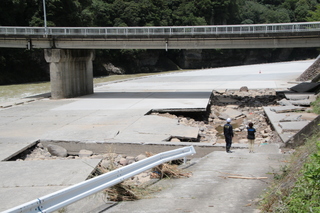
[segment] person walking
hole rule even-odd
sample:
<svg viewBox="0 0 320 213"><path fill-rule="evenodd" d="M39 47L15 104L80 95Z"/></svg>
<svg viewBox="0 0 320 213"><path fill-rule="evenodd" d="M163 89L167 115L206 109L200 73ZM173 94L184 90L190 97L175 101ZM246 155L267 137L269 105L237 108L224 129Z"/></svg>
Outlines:
<svg viewBox="0 0 320 213"><path fill-rule="evenodd" d="M255 133L256 131L254 127L253 129L253 124L254 123L250 122L248 127L247 128L247 137L249 144L249 153L254 153L254 149Z"/></svg>
<svg viewBox="0 0 320 213"><path fill-rule="evenodd" d="M234 136L233 132L233 128L231 124L230 125L231 121L231 118L227 118L227 122L224 126L224 133L226 144L226 152L228 153L232 153L232 151L230 151L230 150L232 143L232 139Z"/></svg>

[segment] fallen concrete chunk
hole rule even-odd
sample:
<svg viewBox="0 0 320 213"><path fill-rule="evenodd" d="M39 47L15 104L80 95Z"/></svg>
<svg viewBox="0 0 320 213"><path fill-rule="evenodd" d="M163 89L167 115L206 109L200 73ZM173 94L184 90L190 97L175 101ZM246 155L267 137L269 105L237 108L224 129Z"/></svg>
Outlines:
<svg viewBox="0 0 320 213"><path fill-rule="evenodd" d="M307 99L308 100L302 100L290 101L291 104L297 106L310 106L311 105L311 101Z"/></svg>
<svg viewBox="0 0 320 213"><path fill-rule="evenodd" d="M290 88L290 90L297 92L313 92L318 91L316 90L320 87L320 83L309 83L305 82L303 83L302 83Z"/></svg>
<svg viewBox="0 0 320 213"><path fill-rule="evenodd" d="M57 145L49 144L47 147L49 153L54 156L62 157L66 157L67 155L67 151L66 149L62 147Z"/></svg>
<svg viewBox="0 0 320 213"><path fill-rule="evenodd" d="M227 108L227 110L220 114L219 118L226 120L227 118L231 118L234 119L241 116L242 114L243 116L243 113L237 110L231 109L232 108Z"/></svg>
<svg viewBox="0 0 320 213"><path fill-rule="evenodd" d="M313 102L316 100L318 95L310 95L309 98L310 101Z"/></svg>
<svg viewBox="0 0 320 213"><path fill-rule="evenodd" d="M305 93L307 94L302 94L292 93L294 94L290 93L292 94L285 93L285 95L286 99L293 100L302 100L309 99L309 96L312 94Z"/></svg>
<svg viewBox="0 0 320 213"><path fill-rule="evenodd" d="M92 155L94 153L92 151L88 150L80 150L79 152L79 156L80 158L84 157L88 157Z"/></svg>
<svg viewBox="0 0 320 213"><path fill-rule="evenodd" d="M170 142L181 142L181 140L177 138L171 138Z"/></svg>
<svg viewBox="0 0 320 213"><path fill-rule="evenodd" d="M147 158L146 155L142 154L140 154L134 159L137 161L139 161Z"/></svg>
<svg viewBox="0 0 320 213"><path fill-rule="evenodd" d="M304 127L310 122L308 121L300 121L298 122L280 122L279 125L282 129L283 132L292 131L298 131L302 129Z"/></svg>
<svg viewBox="0 0 320 213"><path fill-rule="evenodd" d="M242 86L239 91L242 92L248 92L249 90L247 86Z"/></svg>
<svg viewBox="0 0 320 213"><path fill-rule="evenodd" d="M302 115L297 114L299 115L292 114L292 115L290 114L284 118L279 121L282 122L292 122L301 121L301 119Z"/></svg>
<svg viewBox="0 0 320 213"><path fill-rule="evenodd" d="M307 109L306 107L290 106L279 106L277 107L271 107L270 110L277 113L293 112L298 111L303 111Z"/></svg>
<svg viewBox="0 0 320 213"><path fill-rule="evenodd" d="M285 99L281 99L283 100L278 101L278 104L284 106L292 106L292 104L289 100Z"/></svg>

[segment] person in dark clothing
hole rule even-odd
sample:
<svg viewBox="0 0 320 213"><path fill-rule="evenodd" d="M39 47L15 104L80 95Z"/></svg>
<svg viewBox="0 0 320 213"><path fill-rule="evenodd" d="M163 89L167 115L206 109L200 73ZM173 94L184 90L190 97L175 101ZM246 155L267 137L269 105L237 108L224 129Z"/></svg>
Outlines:
<svg viewBox="0 0 320 213"><path fill-rule="evenodd" d="M249 142L249 153L253 153L254 152L254 148L255 134L256 131L254 127L253 129L253 124L254 123L250 122L248 127L247 128L247 138Z"/></svg>
<svg viewBox="0 0 320 213"><path fill-rule="evenodd" d="M229 118L228 117L227 122L224 126L224 133L226 144L226 152L229 153L233 153L230 150L232 143L232 139L234 136L233 132L233 128L231 124L230 125L231 121L231 118Z"/></svg>

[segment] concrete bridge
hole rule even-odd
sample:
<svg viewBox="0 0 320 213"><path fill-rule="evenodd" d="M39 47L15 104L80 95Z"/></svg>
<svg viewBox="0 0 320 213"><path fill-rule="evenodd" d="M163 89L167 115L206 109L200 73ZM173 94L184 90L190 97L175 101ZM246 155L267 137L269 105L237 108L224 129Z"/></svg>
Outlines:
<svg viewBox="0 0 320 213"><path fill-rule="evenodd" d="M273 48L297 48L320 47L320 22L304 22L301 23L261 24L249 25L228 25L206 26L152 27L36 27L0 27L0 47L5 48L41 48L45 49L45 59L50 65L51 92L52 98L57 99L74 97L93 93L93 85L92 62L94 59L94 49L208 49L218 49Z"/></svg>

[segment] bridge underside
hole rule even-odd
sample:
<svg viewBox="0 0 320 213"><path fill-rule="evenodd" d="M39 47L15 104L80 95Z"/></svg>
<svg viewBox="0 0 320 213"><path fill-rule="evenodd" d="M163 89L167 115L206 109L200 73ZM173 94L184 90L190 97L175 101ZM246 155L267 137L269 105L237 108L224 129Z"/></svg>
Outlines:
<svg viewBox="0 0 320 213"><path fill-rule="evenodd" d="M41 48L45 49L45 56L46 60L50 65L51 93L53 99L70 98L93 93L93 76L92 61L94 58L93 49L187 49L243 49L266 48L295 48L320 47L320 35L309 35L296 37L294 36L277 36L269 37L265 35L260 37L245 36L215 37L162 37L164 38L156 37L116 37L68 37L41 37L37 36L21 37L0 37L0 47L9 48Z"/></svg>
<svg viewBox="0 0 320 213"><path fill-rule="evenodd" d="M175 37L159 38L155 37L151 38L128 38L124 37L116 38L89 37L75 38L57 37L53 38L37 37L22 38L16 37L17 38L1 37L0 40L0 47L9 48L23 48L66 49L233 49L276 48L297 48L320 47L320 35L310 36L311 35L303 37L265 37L231 37L227 38L193 37Z"/></svg>

